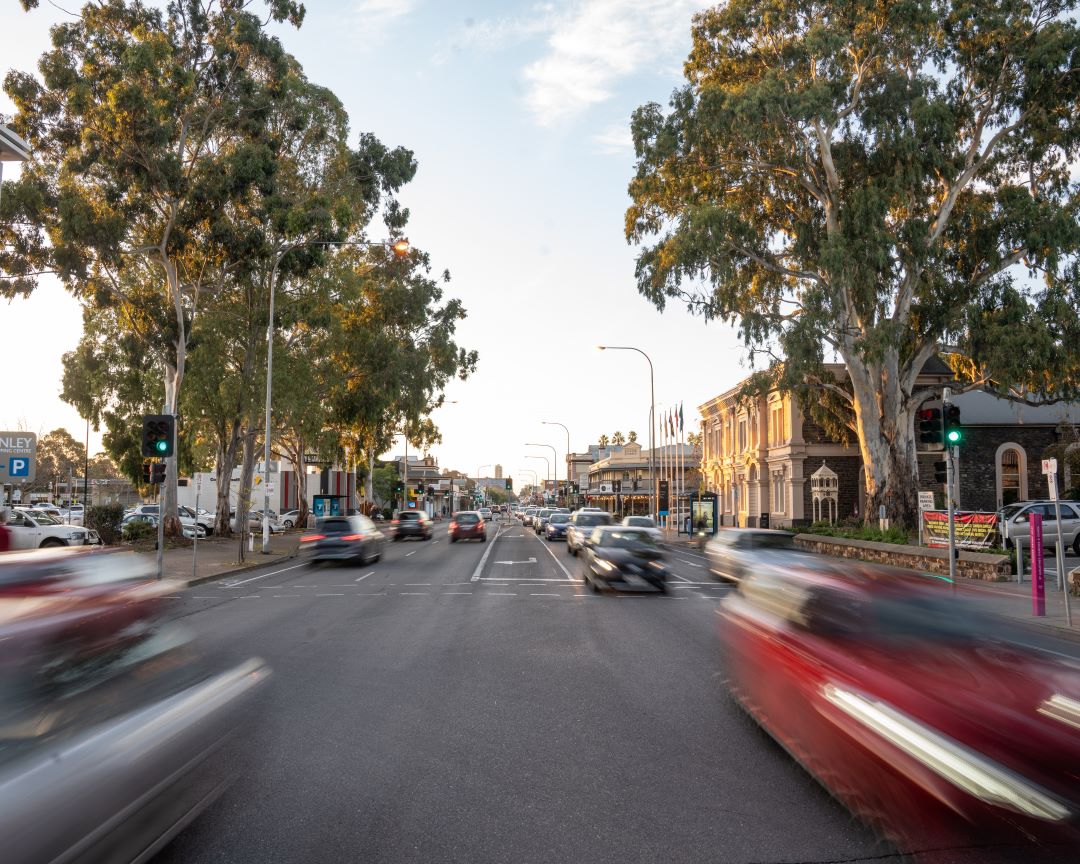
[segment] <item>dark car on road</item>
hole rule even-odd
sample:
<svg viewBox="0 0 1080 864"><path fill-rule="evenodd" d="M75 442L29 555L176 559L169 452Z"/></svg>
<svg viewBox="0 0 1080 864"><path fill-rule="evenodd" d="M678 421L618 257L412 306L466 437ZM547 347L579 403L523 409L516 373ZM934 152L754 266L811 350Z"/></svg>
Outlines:
<svg viewBox="0 0 1080 864"><path fill-rule="evenodd" d="M431 540L433 532L433 522L426 512L418 510L402 510L397 513L391 523L392 536L395 542L409 537L413 537L424 540Z"/></svg>
<svg viewBox="0 0 1080 864"><path fill-rule="evenodd" d="M757 567L721 602L719 632L728 686L739 703L815 777L854 812L881 829L902 848L945 849L1008 847L1038 841L1055 861L1080 860L1080 656L1075 643L998 618L973 605L942 577L870 564L807 556ZM1034 846L1011 860L1033 861L1039 849Z"/></svg>
<svg viewBox="0 0 1080 864"><path fill-rule="evenodd" d="M716 578L728 581L737 582L751 573L754 567L779 557L797 556L797 560L812 554L797 547L794 541L794 535L786 531L766 529L740 528L721 529L717 535L707 542L705 548L710 573Z"/></svg>
<svg viewBox="0 0 1080 864"><path fill-rule="evenodd" d="M555 512L550 515L544 529L544 537L549 541L557 539L564 539L570 522L571 514L559 512Z"/></svg>
<svg viewBox="0 0 1080 864"><path fill-rule="evenodd" d="M459 540L474 539L482 542L486 541L486 524L480 512L474 511L461 511L454 514L450 523L448 531L450 542L455 542Z"/></svg>
<svg viewBox="0 0 1080 864"><path fill-rule="evenodd" d="M666 593L668 575L663 552L651 534L645 529L616 526L605 526L594 529L586 542L583 575L585 583L598 592L603 588L614 588L625 591L653 590Z"/></svg>
<svg viewBox="0 0 1080 864"><path fill-rule="evenodd" d="M363 563L370 563L381 559L385 536L368 517L360 515L327 517L318 521L314 532L301 536L301 547L309 556L311 561L346 561L351 560Z"/></svg>
<svg viewBox="0 0 1080 864"><path fill-rule="evenodd" d="M566 531L567 547L572 556L577 556L578 552L583 548L585 540L597 526L613 525L613 519L611 515L604 511L592 509L583 509L572 514Z"/></svg>

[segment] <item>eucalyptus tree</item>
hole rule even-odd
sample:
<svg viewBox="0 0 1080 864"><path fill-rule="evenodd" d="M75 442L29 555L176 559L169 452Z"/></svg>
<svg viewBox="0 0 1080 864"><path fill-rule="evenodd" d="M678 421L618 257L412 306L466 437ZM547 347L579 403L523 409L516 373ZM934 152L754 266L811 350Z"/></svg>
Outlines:
<svg viewBox="0 0 1080 864"><path fill-rule="evenodd" d="M220 284L230 256L213 229L216 216L260 178L258 161L244 145L288 65L282 47L244 1L174 0L162 9L133 0L103 0L85 5L76 19L52 27L51 46L39 60L40 78L26 72L9 72L3 85L18 109L12 126L31 142L33 154L13 191L19 235L12 267L19 279L0 283L6 293L30 291L41 273L54 271L70 291L89 303L108 302L138 310L148 292L157 296L151 343L162 371L162 411L176 411L186 369L188 344L203 292ZM268 0L270 18L300 25L304 8L291 0ZM175 527L175 469L163 496L166 519ZM139 285L140 297L127 290Z"/></svg>
<svg viewBox="0 0 1080 864"><path fill-rule="evenodd" d="M932 393L916 382L927 361L941 353L965 383L1029 401L1064 398L1080 390L1077 185L1069 175L1078 157L1080 71L1076 0L920 0L888 4L872 0L733 0L694 16L686 85L674 92L668 111L652 103L633 112L632 129L637 159L625 236L643 247L637 262L638 290L661 310L673 298L708 318L737 322L745 344L774 358L767 383L828 397L857 438L864 463L869 515L883 505L892 521L912 525L916 516L916 452L912 416ZM847 376L830 376L825 360L840 358Z"/></svg>

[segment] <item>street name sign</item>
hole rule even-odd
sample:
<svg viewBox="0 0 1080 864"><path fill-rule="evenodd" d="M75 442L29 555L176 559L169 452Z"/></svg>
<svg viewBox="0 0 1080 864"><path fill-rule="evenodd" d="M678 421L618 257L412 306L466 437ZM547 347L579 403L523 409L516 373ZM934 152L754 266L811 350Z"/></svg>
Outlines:
<svg viewBox="0 0 1080 864"><path fill-rule="evenodd" d="M36 454L37 438L35 433L18 431L12 432L0 431L0 484L33 482L36 477Z"/></svg>

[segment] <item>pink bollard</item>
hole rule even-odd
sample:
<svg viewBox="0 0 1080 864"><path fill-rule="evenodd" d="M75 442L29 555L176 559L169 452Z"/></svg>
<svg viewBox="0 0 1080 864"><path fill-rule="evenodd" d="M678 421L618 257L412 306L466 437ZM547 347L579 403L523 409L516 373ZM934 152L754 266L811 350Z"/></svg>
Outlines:
<svg viewBox="0 0 1080 864"><path fill-rule="evenodd" d="M1030 514L1030 549L1032 580L1032 615L1042 617L1046 615L1044 569L1044 556L1042 522L1043 518L1041 514Z"/></svg>

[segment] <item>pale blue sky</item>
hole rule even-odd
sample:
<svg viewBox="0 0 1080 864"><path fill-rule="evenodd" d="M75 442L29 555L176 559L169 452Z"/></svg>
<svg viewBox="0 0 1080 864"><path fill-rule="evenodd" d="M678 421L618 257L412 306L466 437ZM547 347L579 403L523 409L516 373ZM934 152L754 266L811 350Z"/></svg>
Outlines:
<svg viewBox="0 0 1080 864"><path fill-rule="evenodd" d="M563 455L565 433L539 423L545 418L569 425L573 448L582 448L605 432L636 430L647 443L649 371L643 359L631 353L600 353L597 343L635 345L650 353L656 366L658 407L685 402L688 411L746 375L732 330L704 322L673 306L661 315L636 293L633 275L635 251L622 237L633 160L628 131L629 112L647 100L665 101L681 80L681 66L689 48L691 13L704 4L682 0L554 0L545 3L454 0L310 0L302 29L277 28L288 50L300 59L310 79L336 91L349 112L353 134L370 130L388 145L406 145L418 155L419 173L402 197L413 213L409 238L454 276L448 292L463 299L470 316L459 329L460 343L481 353L477 375L451 385L446 397L459 402L436 413L445 441L433 451L442 465L473 473L480 464L501 463L509 476L544 462L524 459L526 440L552 443ZM0 429L21 421L42 432L62 424L81 437L84 423L58 397L62 354L76 345L82 325L78 306L53 285L30 300L0 305L0 342L6 358L32 358L22 375L4 377ZM64 16L48 4L26 16L11 4L5 9L0 34L0 67L32 69L48 41L48 25ZM0 94L0 111L12 110Z"/></svg>

